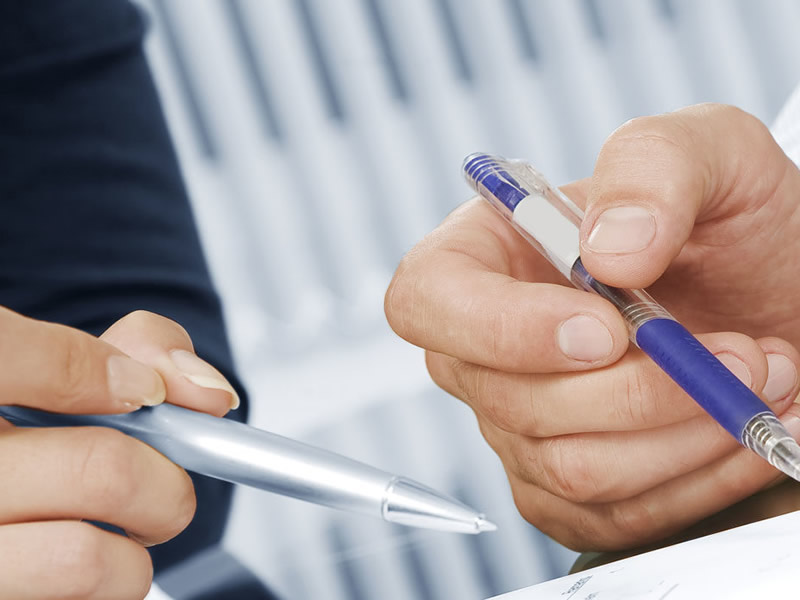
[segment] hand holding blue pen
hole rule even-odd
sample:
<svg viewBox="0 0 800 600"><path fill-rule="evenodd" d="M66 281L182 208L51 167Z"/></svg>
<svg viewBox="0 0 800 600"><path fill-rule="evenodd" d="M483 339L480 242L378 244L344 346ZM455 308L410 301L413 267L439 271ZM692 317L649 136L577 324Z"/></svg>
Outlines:
<svg viewBox="0 0 800 600"><path fill-rule="evenodd" d="M492 179L475 174L493 160L479 158L466 169L485 197L496 196L514 220L547 224L524 240L481 198L458 209L402 263L387 295L387 314L398 333L427 349L429 371L440 386L467 402L475 411L484 435L503 461L522 515L542 530L574 548L608 549L634 546L667 536L754 493L782 476L762 459L738 445L731 433L740 434L746 418L767 408L779 416L793 436L800 434L800 411L796 405L800 302L800 225L796 211L800 176L763 126L752 117L729 107L699 106L665 116L636 120L614 133L601 151L593 178L570 185L565 191L586 212L584 217L564 203L544 203L558 214L538 221L543 206L524 199L549 193L534 175L523 182L495 161L510 177ZM682 365L658 364L628 343L629 329L614 304L630 306L638 299L606 294L606 299L574 289L560 272L575 278L580 254L584 284L604 286L586 275L619 288L648 288L691 332L708 332L697 337L743 383L739 383L710 356L688 359L682 350L646 347L674 336L679 346L689 342L685 332L659 314L667 329L638 344L661 357L680 357ZM708 389L688 389L694 397L713 396L712 412L731 432L726 432L663 372L662 367L701 386L722 378ZM696 377L698 361L711 359L718 375ZM784 449L794 447L787 436Z"/></svg>

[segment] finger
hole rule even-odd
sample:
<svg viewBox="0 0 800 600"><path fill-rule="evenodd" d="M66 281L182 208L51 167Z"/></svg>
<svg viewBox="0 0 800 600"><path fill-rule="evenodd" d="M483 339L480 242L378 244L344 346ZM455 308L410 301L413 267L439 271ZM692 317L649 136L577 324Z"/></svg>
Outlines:
<svg viewBox="0 0 800 600"><path fill-rule="evenodd" d="M195 500L191 479L182 469L145 444L111 429L82 427L39 429L16 428L0 435L0 479L3 483L3 492L0 496L0 524L57 519L89 519L118 525L144 544L161 543L175 536L187 526L194 514Z"/></svg>
<svg viewBox="0 0 800 600"><path fill-rule="evenodd" d="M539 438L508 433L488 424L481 428L487 440L509 470L519 478L557 496L576 503L604 503L623 500L640 494L665 482L696 470L732 452L739 447L736 440L710 417L702 415L682 422L641 431L578 434Z"/></svg>
<svg viewBox="0 0 800 600"><path fill-rule="evenodd" d="M127 356L116 348L85 333L65 326L30 319L0 307L0 328L3 332L0 348L0 404L17 404L56 412L97 414L129 412L142 406L158 404L165 399L165 385L155 370Z"/></svg>
<svg viewBox="0 0 800 600"><path fill-rule="evenodd" d="M591 294L552 283L529 283L525 278L534 277L535 251L523 245L520 236L496 215L484 201L468 203L456 211L430 236L403 259L387 292L385 304L387 317L392 328L411 343L472 362L510 371L541 372L581 370L609 364L621 357L629 343L624 321L610 303ZM547 279L556 280L549 266L541 272Z"/></svg>
<svg viewBox="0 0 800 600"><path fill-rule="evenodd" d="M682 421L703 414L702 409L650 359L637 349L632 349L612 367L574 375L554 374L526 374L510 373L472 364L434 353L426 353L427 367L434 381L446 391L462 400L498 427L507 431L537 437L545 437L586 432L626 431L652 428ZM779 378L767 388L768 362L761 347L749 337L735 333L715 333L698 336L702 343L758 394L765 390L770 394L764 398L775 411L783 410L800 389L796 375L800 356L787 342L773 346L776 362L788 361L795 369L795 376Z"/></svg>
<svg viewBox="0 0 800 600"><path fill-rule="evenodd" d="M509 474L516 504L522 515L544 532L574 550L610 550L634 547L666 537L757 492L783 476L761 458L752 452L742 448L710 464L626 500L604 504L579 504L571 502L518 479L515 475ZM794 404L781 419L795 438L800 437L800 407Z"/></svg>
<svg viewBox="0 0 800 600"><path fill-rule="evenodd" d="M21 600L71 598L106 600L110 598L140 600L148 593L152 580L152 564L146 550L139 544L122 536L102 530L89 524L72 521L50 521L0 526L0 597Z"/></svg>
<svg viewBox="0 0 800 600"><path fill-rule="evenodd" d="M159 315L145 311L137 311L124 316L99 337L135 359L156 369L164 380L167 390L167 398L170 403L220 416L239 405L239 397L234 388L220 372L195 354L191 339L185 329L175 322Z"/></svg>
<svg viewBox="0 0 800 600"><path fill-rule="evenodd" d="M659 278L689 239L696 225L753 212L770 198L787 177L789 162L765 126L752 116L732 107L708 104L696 106L665 115L635 119L622 126L610 136L598 156L581 231L581 257L588 271L601 281L621 287L646 287ZM775 214L769 218L785 219L793 208L786 205L782 215ZM749 221L750 235L758 234L759 227ZM726 242L723 236L715 235L712 241L716 245ZM694 237L703 242L702 231L697 230Z"/></svg>

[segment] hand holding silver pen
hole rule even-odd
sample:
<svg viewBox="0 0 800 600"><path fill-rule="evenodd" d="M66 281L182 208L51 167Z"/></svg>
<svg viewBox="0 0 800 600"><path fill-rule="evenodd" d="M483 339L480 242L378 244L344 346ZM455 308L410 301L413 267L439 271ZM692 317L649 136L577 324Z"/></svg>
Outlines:
<svg viewBox="0 0 800 600"><path fill-rule="evenodd" d="M189 476L160 453L133 438L106 428L62 428L40 429L15 428L0 417L0 598L62 597L66 589L74 597L97 598L143 596L151 583L152 565L145 545L159 544L175 537L194 517L195 495ZM0 406L15 403L35 408L66 413L135 413L140 407L161 404L169 391L171 401L215 415L225 414L236 401L234 390L221 374L194 354L190 338L177 323L150 313L137 312L120 319L99 339L69 327L30 319L0 307L0 359ZM128 532L129 537L98 529L90 521L108 522ZM210 532L222 530L223 514L217 524L210 518L197 524Z"/></svg>
<svg viewBox="0 0 800 600"><path fill-rule="evenodd" d="M3 363L0 380L1 397L26 406L0 405L0 479L4 490L0 503L0 597L51 596L67 588L78 596L119 597L149 586L153 570L144 545L160 544L181 532L193 518L195 501L190 478L173 463L206 475L345 510L359 512L400 524L473 534L494 529L494 525L467 506L421 484L355 461L220 417L239 402L234 389L216 369L193 354L191 340L179 324L150 313L138 312L121 319L99 339L73 329L29 319L0 309L0 324L4 332ZM84 521L102 521L125 529L129 538L104 531ZM163 403L168 393L170 401L188 408ZM198 524L207 529L216 525L207 521ZM226 515L219 514L220 533Z"/></svg>
<svg viewBox="0 0 800 600"><path fill-rule="evenodd" d="M473 406L485 436L504 462L518 507L533 525L575 548L621 548L661 538L752 494L779 476L776 471L739 446L646 356L628 345L628 331L616 308L600 298L575 289L481 198L459 208L403 262L386 297L391 325L408 340L427 349L427 363L436 383ZM733 108L703 106L630 123L610 137L598 158L594 178L565 186L565 192L586 210L579 253L590 273L613 285L648 289L693 331L708 332L699 338L779 415L793 435L800 433L800 410L792 403L797 393L799 286L795 271L800 258L800 225L795 214L799 175L761 124Z"/></svg>

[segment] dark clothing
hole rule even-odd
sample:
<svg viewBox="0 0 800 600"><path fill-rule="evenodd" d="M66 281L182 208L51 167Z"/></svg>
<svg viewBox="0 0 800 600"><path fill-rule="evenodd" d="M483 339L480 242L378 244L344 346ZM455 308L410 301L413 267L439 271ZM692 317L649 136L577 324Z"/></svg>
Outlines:
<svg viewBox="0 0 800 600"><path fill-rule="evenodd" d="M145 27L141 13L125 0L3 0L0 4L0 305L39 319L62 323L98 334L126 313L142 308L174 319L188 329L198 354L219 368L236 385L244 404L231 418L246 419L245 395L235 376L217 295L213 290L176 160L141 45ZM194 476L199 508L191 526L174 540L151 550L156 570L163 569L191 553L216 543L221 537L230 502L231 486L215 480Z"/></svg>

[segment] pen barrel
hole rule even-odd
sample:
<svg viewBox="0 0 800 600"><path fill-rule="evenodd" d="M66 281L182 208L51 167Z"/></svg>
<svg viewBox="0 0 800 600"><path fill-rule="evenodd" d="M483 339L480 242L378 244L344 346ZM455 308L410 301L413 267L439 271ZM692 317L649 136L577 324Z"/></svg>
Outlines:
<svg viewBox="0 0 800 600"><path fill-rule="evenodd" d="M0 406L0 415L18 426L96 426L111 427L140 440L154 448L179 465L194 472L234 483L246 485L326 506L381 518L387 489L397 478L392 474L334 453L239 423L167 404L154 407L146 407L125 415L65 415L18 407Z"/></svg>
<svg viewBox="0 0 800 600"><path fill-rule="evenodd" d="M679 323L672 319L653 319L639 326L636 336L638 346L646 353L708 413L742 444L748 422L756 415L770 413L769 408L689 332Z"/></svg>
<svg viewBox="0 0 800 600"><path fill-rule="evenodd" d="M747 423L756 415L769 412L768 407L743 383L737 378L707 349L644 290L616 288L596 281L586 270L579 258L573 266L571 276L572 283L580 288L593 292L610 301L620 312L628 327L631 339L643 351L708 413L743 445Z"/></svg>
<svg viewBox="0 0 800 600"><path fill-rule="evenodd" d="M604 298L613 304L621 314L628 327L630 340L638 345L637 336L638 329L648 321L656 319L675 319L644 290L619 288L607 285L594 279L585 268L579 257L574 263L570 272L570 280L577 288L592 292Z"/></svg>

